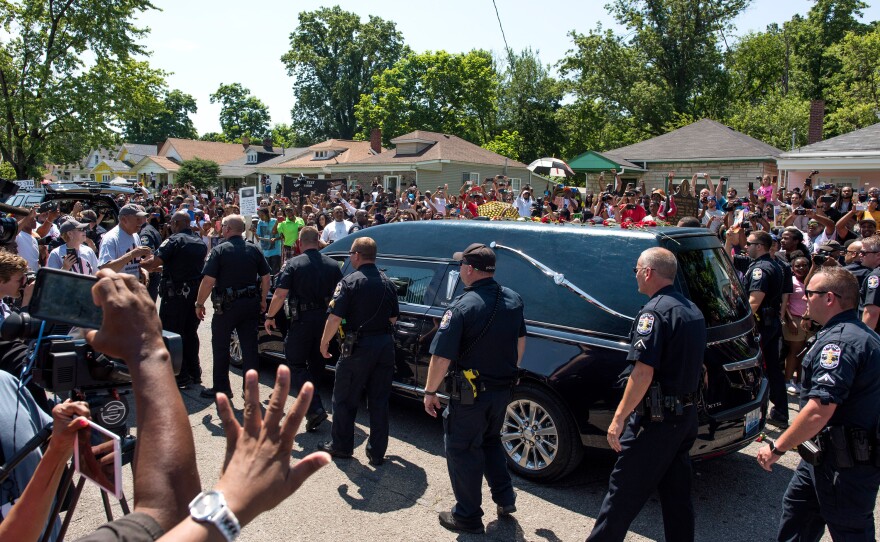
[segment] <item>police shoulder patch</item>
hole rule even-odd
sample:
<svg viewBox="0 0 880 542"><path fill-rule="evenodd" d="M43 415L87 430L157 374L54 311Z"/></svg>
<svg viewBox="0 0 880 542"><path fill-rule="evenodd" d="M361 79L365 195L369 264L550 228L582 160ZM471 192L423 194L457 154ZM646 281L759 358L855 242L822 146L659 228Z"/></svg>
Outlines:
<svg viewBox="0 0 880 542"><path fill-rule="evenodd" d="M160 245L159 248L163 248L164 247L169 243L170 239L169 237L169 239L165 239Z"/></svg>
<svg viewBox="0 0 880 542"><path fill-rule="evenodd" d="M334 299L340 295L342 291L342 283L340 280L339 284L338 282L334 291L333 296Z"/></svg>
<svg viewBox="0 0 880 542"><path fill-rule="evenodd" d="M650 334L653 329L655 318L654 314L647 313L643 313L639 318L636 329L639 335L646 335Z"/></svg>
<svg viewBox="0 0 880 542"><path fill-rule="evenodd" d="M869 275L867 278L867 287L870 289L876 289L879 285L880 287L880 278L876 275Z"/></svg>
<svg viewBox="0 0 880 542"><path fill-rule="evenodd" d="M841 349L838 345L832 343L824 346L820 354L820 366L825 369L835 369L839 364Z"/></svg>
<svg viewBox="0 0 880 542"><path fill-rule="evenodd" d="M763 277L763 271L761 268L757 267L753 269L752 275L752 279L755 280L761 280Z"/></svg>
<svg viewBox="0 0 880 542"><path fill-rule="evenodd" d="M439 329L444 330L448 328L450 324L452 316L452 310L447 310L443 315L440 324Z"/></svg>

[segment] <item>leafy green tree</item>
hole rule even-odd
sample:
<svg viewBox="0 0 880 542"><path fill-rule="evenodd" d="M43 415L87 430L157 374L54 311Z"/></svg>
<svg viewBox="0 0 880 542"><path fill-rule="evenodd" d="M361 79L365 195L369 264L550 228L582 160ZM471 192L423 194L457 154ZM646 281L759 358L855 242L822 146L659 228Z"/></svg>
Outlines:
<svg viewBox="0 0 880 542"><path fill-rule="evenodd" d="M14 180L18 179L17 174L15 170L9 162L0 162L0 179L10 180Z"/></svg>
<svg viewBox="0 0 880 542"><path fill-rule="evenodd" d="M196 189L200 190L209 189L218 185L219 183L220 166L215 162L198 158L194 158L182 162L177 175L177 182L181 184L186 183L191 183Z"/></svg>
<svg viewBox="0 0 880 542"><path fill-rule="evenodd" d="M801 97L794 93L784 95L780 92L771 92L760 101L752 104L743 103L741 107L735 107L727 121L729 126L750 136L783 150L791 150L793 130L795 135L795 145L800 146L807 143L809 119L809 100Z"/></svg>
<svg viewBox="0 0 880 542"><path fill-rule="evenodd" d="M513 160L521 161L520 149L524 147L525 143L525 138L516 131L511 132L504 130L500 133L481 147Z"/></svg>
<svg viewBox="0 0 880 542"><path fill-rule="evenodd" d="M475 50L467 53L451 54L444 51L410 54L375 78L373 93L362 95L355 112L364 137L373 128L381 128L386 139L418 129L454 134L478 144L488 141L495 125L499 79L491 56L487 51Z"/></svg>
<svg viewBox="0 0 880 542"><path fill-rule="evenodd" d="M876 27L869 33L862 35L851 32L829 50L829 54L841 67L830 77L829 107L831 111L826 118L826 133L841 134L876 123L880 112L880 27Z"/></svg>
<svg viewBox="0 0 880 542"><path fill-rule="evenodd" d="M220 124L226 138L232 140L238 140L243 136L260 139L269 134L270 117L267 106L259 99L251 95L250 91L239 83L221 84L216 92L210 95L210 103L221 103Z"/></svg>
<svg viewBox="0 0 880 542"><path fill-rule="evenodd" d="M284 123L280 123L272 126L270 138L271 137L274 145L286 147L304 147L309 145L313 142L304 141L289 124Z"/></svg>
<svg viewBox="0 0 880 542"><path fill-rule="evenodd" d="M204 141L220 142L224 143L228 143L232 142L226 136L223 132L206 132L199 137L199 140Z"/></svg>
<svg viewBox="0 0 880 542"><path fill-rule="evenodd" d="M163 86L164 74L134 57L149 54L142 45L148 31L135 26L134 19L141 13L154 7L149 0L83 0L60 2L48 0L19 0L0 3L0 26L5 37L0 44L0 155L14 167L17 177L26 178L38 174L40 165L49 160L61 163L80 159L88 148L114 144L124 119L158 113L155 97Z"/></svg>
<svg viewBox="0 0 880 542"><path fill-rule="evenodd" d="M512 55L500 85L498 104L498 126L506 133L522 134L517 142L516 152L517 159L527 163L543 156L559 156L565 138L557 118L557 113L561 107L563 96L562 86L551 76L534 51L527 49L516 55ZM500 153L511 158L510 154Z"/></svg>
<svg viewBox="0 0 880 542"><path fill-rule="evenodd" d="M290 50L280 58L295 81L293 89L296 102L292 110L292 127L301 137L300 142L319 141L329 138L351 139L362 129L355 115L355 108L362 95L373 93L374 77L390 67L409 51L394 23L371 15L365 23L354 13L344 11L338 6L299 13L299 24L290 37Z"/></svg>
<svg viewBox="0 0 880 542"><path fill-rule="evenodd" d="M133 119L126 120L124 124L124 136L126 141L130 142L152 144L172 138L195 139L199 136L189 115L197 112L197 104L195 99L190 95L176 89L165 93L161 98L161 110L158 114L149 116L139 116Z"/></svg>

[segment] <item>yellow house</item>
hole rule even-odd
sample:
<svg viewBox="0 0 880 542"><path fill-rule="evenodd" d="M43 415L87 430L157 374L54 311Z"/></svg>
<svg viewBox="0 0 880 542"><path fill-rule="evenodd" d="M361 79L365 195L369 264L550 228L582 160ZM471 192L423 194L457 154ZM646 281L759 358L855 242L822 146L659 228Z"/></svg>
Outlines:
<svg viewBox="0 0 880 542"><path fill-rule="evenodd" d="M155 154L157 146L125 143L114 153L94 158L94 165L89 172L92 179L99 182L109 182L118 176L131 181L137 181L137 174L131 169L146 156Z"/></svg>

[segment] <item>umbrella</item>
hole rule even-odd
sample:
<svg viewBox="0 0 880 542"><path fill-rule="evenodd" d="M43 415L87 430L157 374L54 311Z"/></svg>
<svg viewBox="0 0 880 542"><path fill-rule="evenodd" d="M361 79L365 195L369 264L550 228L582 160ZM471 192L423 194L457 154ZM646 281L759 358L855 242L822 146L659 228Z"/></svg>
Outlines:
<svg viewBox="0 0 880 542"><path fill-rule="evenodd" d="M575 173L563 160L555 158L546 157L535 160L527 166L527 169L538 175L543 175L555 177L574 177Z"/></svg>
<svg viewBox="0 0 880 542"><path fill-rule="evenodd" d="M516 209L511 204L498 201L492 201L479 206L478 207L479 215L491 218L518 218L519 214Z"/></svg>

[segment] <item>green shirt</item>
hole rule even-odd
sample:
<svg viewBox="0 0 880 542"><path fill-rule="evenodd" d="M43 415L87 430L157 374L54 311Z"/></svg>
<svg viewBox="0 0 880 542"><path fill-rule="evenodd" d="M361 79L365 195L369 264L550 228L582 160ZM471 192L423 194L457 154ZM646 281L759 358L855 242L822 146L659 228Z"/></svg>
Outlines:
<svg viewBox="0 0 880 542"><path fill-rule="evenodd" d="M298 238L298 233L300 228L306 225L301 217L296 217L294 221L288 218L284 221L278 224L277 231L283 235L284 239L284 245L290 247L295 244Z"/></svg>

